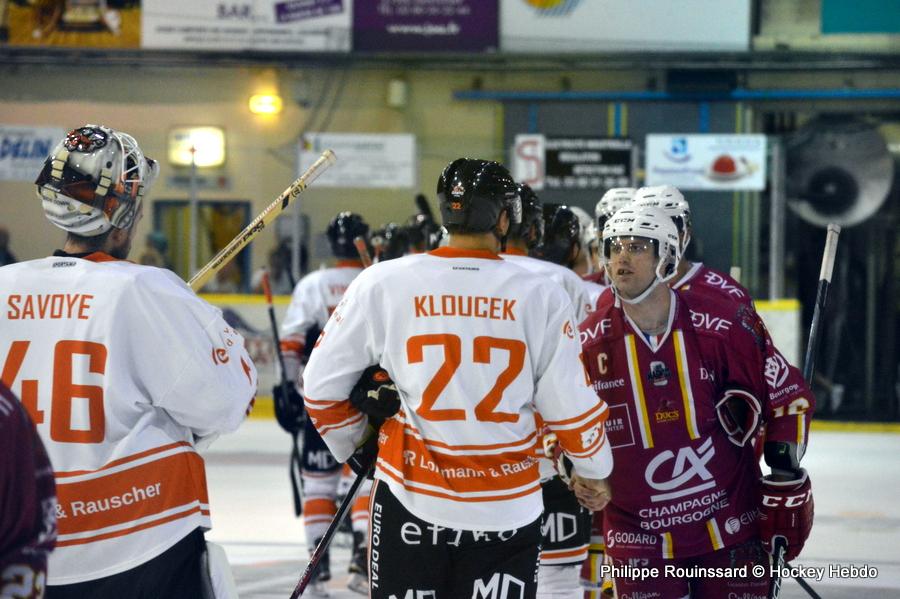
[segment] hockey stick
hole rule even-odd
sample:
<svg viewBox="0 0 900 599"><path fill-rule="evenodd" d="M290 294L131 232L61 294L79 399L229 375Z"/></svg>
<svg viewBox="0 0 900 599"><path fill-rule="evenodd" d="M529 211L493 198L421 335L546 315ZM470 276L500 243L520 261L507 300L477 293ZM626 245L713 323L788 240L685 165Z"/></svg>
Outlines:
<svg viewBox="0 0 900 599"><path fill-rule="evenodd" d="M293 201L302 192L323 172L336 161L336 157L332 150L325 150L319 158L275 200L271 203L242 231L210 260L206 265L191 278L188 284L195 292L199 291L211 278L236 256L238 252L251 242L262 229L276 219Z"/></svg>
<svg viewBox="0 0 900 599"><path fill-rule="evenodd" d="M281 375L280 387L284 398L289 398L289 387L290 383L287 379L283 353L280 344L280 339L276 320L268 271L264 271L262 285L267 304L268 313L274 341L276 354L279 363ZM289 468L294 504L295 516L299 517L302 513L302 504L300 490L299 472L301 467L300 450L299 446L298 433L292 433L292 448L290 457Z"/></svg>
<svg viewBox="0 0 900 599"><path fill-rule="evenodd" d="M297 599L301 596L311 580L322 558L326 552L340 524L354 501L359 489L373 468L377 454L372 456L371 461L362 468L349 489L346 496L338 508L336 513L328 528L312 553L308 564L289 599Z"/></svg>
<svg viewBox="0 0 900 599"><path fill-rule="evenodd" d="M353 241L358 253L364 267L367 268L373 264L372 258L369 253L366 241L362 236L358 236Z"/></svg>
<svg viewBox="0 0 900 599"><path fill-rule="evenodd" d="M826 240L820 273L814 310L804 362L803 377L811 386L814 372L815 359L819 343L819 326L826 305L827 295L831 281L838 240L841 228L835 224L828 224ZM773 559L775 571L770 584L768 595L769 599L778 599L781 588L781 573L785 565L786 544L784 538L776 538ZM793 576L799 585L814 599L822 599L805 580L798 576Z"/></svg>

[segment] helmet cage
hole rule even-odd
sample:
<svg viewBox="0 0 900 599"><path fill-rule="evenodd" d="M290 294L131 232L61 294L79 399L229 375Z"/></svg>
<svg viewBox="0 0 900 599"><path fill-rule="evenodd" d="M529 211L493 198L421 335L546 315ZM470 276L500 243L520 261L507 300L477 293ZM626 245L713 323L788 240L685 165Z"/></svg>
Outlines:
<svg viewBox="0 0 900 599"><path fill-rule="evenodd" d="M658 260L654 270L657 282L663 283L672 279L677 273L677 266L681 258L681 252L677 229L671 219L658 209L651 207L644 206L622 208L606 223L603 233L603 265L608 269L611 256L611 247L613 240L623 238L652 240Z"/></svg>

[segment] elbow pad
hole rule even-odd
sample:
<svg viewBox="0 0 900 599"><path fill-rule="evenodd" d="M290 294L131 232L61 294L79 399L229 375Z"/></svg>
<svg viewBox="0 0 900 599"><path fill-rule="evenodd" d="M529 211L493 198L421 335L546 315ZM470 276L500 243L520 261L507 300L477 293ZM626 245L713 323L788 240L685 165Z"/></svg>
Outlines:
<svg viewBox="0 0 900 599"><path fill-rule="evenodd" d="M742 448L753 437L759 424L761 412L761 404L752 394L741 389L728 389L715 406L717 417L723 429L732 443Z"/></svg>

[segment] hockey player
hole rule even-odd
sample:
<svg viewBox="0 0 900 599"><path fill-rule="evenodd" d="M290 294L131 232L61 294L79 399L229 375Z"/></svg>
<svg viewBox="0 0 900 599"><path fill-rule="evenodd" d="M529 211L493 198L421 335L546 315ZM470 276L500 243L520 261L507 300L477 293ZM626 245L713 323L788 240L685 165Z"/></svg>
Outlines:
<svg viewBox="0 0 900 599"><path fill-rule="evenodd" d="M504 259L520 266L527 270L541 274L561 285L570 299L575 312L577 322L581 322L593 308L593 304L582 281L574 271L555 262L540 259L527 255L541 246L544 232L543 210L541 202L529 185L519 183L517 190L522 206L521 223L510 225L509 233L506 240L506 246L501 255Z"/></svg>
<svg viewBox="0 0 900 599"><path fill-rule="evenodd" d="M603 536L603 519L602 512L595 512L592 516L593 520L587 559L583 562L581 575L582 583L586 587L585 599L600 599L599 591L603 588L611 593L610 579L601 575L601 567L604 561L605 543ZM630 203L636 191L633 187L609 188L597 203L594 210L595 216L594 222L595 230L599 242L606 221L614 215L617 211ZM610 282L602 265L602 254L600 254L601 264L595 272L584 276L586 280L608 287ZM601 298L612 299L612 291L608 289L601 293Z"/></svg>
<svg viewBox="0 0 900 599"><path fill-rule="evenodd" d="M200 567L207 559L203 531L211 527L203 460L196 450L222 433L235 430L248 412L256 392L257 374L240 335L227 325L220 311L197 297L186 284L168 270L126 262L142 211L142 199L157 175L157 163L145 157L133 137L105 126L89 125L71 131L48 156L35 184L46 215L53 224L67 232L64 248L52 256L0 268L0 351L3 383L16 392L34 420L56 472L58 543L49 560L47 598L154 596L196 599L211 580Z"/></svg>
<svg viewBox="0 0 900 599"><path fill-rule="evenodd" d="M0 382L0 454L3 458L0 462L0 596L21 599L39 599L44 596L47 568L47 559L56 541L56 502L53 470L43 445L30 418L16 397Z"/></svg>
<svg viewBox="0 0 900 599"><path fill-rule="evenodd" d="M611 475L613 499L604 511L606 542L618 595L690 598L765 597L768 583L768 556L776 535L788 540L788 560L799 554L811 528L813 508L810 480L800 465L815 401L799 373L778 353L757 313L745 305L688 291L672 290L665 283L675 276L681 248L675 223L657 207L624 207L604 225L603 250L616 301L592 314L580 327L585 359L594 387L611 405L607 431L616 461L630 466ZM760 420L769 423L765 458L773 473L763 477L749 442ZM766 576L741 575L739 567L762 565ZM659 576L640 577L633 565L658 568ZM682 575L665 575L667 567L687 568ZM711 568L737 568L719 578Z"/></svg>
<svg viewBox="0 0 900 599"><path fill-rule="evenodd" d="M575 464L571 487L584 506L600 510L608 499L605 479L612 466L603 428L607 408L591 391L583 377L571 303L559 285L501 259L498 253L510 223L518 223L521 211L515 185L505 168L494 162L458 158L441 173L437 188L442 220L450 235L447 247L378 264L366 270L351 285L323 331L304 374L308 413L337 459L347 459L366 438L369 418L347 399L364 369L380 362L397 386L401 410L377 432L378 457L371 503L370 594L374 599L412 594L455 599L514 587L520 597L534 598L542 505L535 453L535 410L541 414Z"/></svg>
<svg viewBox="0 0 900 599"><path fill-rule="evenodd" d="M628 205L632 200L637 190L632 187L624 187L620 188L611 188L606 191L597 203L595 207L595 224L598 237L602 237L602 233L606 222L610 218L620 209Z"/></svg>
<svg viewBox="0 0 900 599"><path fill-rule="evenodd" d="M573 271L577 275L576 266L586 261L585 256L589 255L589 248L585 241L582 231L582 224L577 214L569 206L556 204L545 204L543 208L544 224L544 235L541 245L532 252L533 256L555 263ZM578 277L590 303L589 312L595 306L599 297L607 287L603 285Z"/></svg>
<svg viewBox="0 0 900 599"><path fill-rule="evenodd" d="M748 306L753 308L752 298L747 290L727 274L719 272L701 263L691 262L684 257L692 236L691 213L689 204L677 187L668 186L645 187L638 189L632 200L635 206L651 206L659 208L672 219L678 229L681 255L676 274L670 283L671 287L677 289L693 289L705 294L713 294Z"/></svg>
<svg viewBox="0 0 900 599"><path fill-rule="evenodd" d="M301 279L295 288L281 328L281 346L283 350L287 380L296 382L296 388L290 390L293 396L287 402L299 410L303 400L302 374L315 340L352 281L362 272L363 266L354 243L355 237L366 237L370 228L360 215L349 212L341 212L332 219L326 231L332 253L336 260L335 265L311 273ZM342 461L336 461L311 422L306 420L303 430L303 454L301 460L301 474L303 490L303 514L306 537L311 548L316 546L337 511L335 501L342 475ZM350 565L350 588L358 592L365 592L367 575L365 558L368 521L368 493L370 485L362 489L351 511L353 535L353 554ZM325 553L309 591L318 596L327 595L325 584L331 577L329 555ZM280 402L281 388L277 384L272 393Z"/></svg>
<svg viewBox="0 0 900 599"><path fill-rule="evenodd" d="M557 437L550 432L541 442L549 455L538 458L544 508L544 517L542 523L542 545L537 593L538 599L580 598L579 566L587 556L591 517L590 512L582 507L558 475L550 459ZM561 285L572 302L578 323L585 319L592 307L582 281L574 271L557 264L528 256L527 252L537 247L542 241L544 220L542 206L538 197L527 184L518 184L517 189L522 206L521 223L510 225L504 252L500 253L504 259ZM543 428L543 423L538 421L539 430Z"/></svg>

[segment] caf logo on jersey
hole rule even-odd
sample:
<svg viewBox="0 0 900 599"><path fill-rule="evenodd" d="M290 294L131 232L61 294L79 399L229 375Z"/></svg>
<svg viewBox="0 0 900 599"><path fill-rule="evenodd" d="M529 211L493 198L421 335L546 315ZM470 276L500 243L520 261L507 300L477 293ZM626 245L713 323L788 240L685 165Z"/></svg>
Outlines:
<svg viewBox="0 0 900 599"><path fill-rule="evenodd" d="M656 386L663 386L667 385L670 374L669 370L663 362L659 361L654 361L650 363L650 369L647 375L649 382Z"/></svg>

